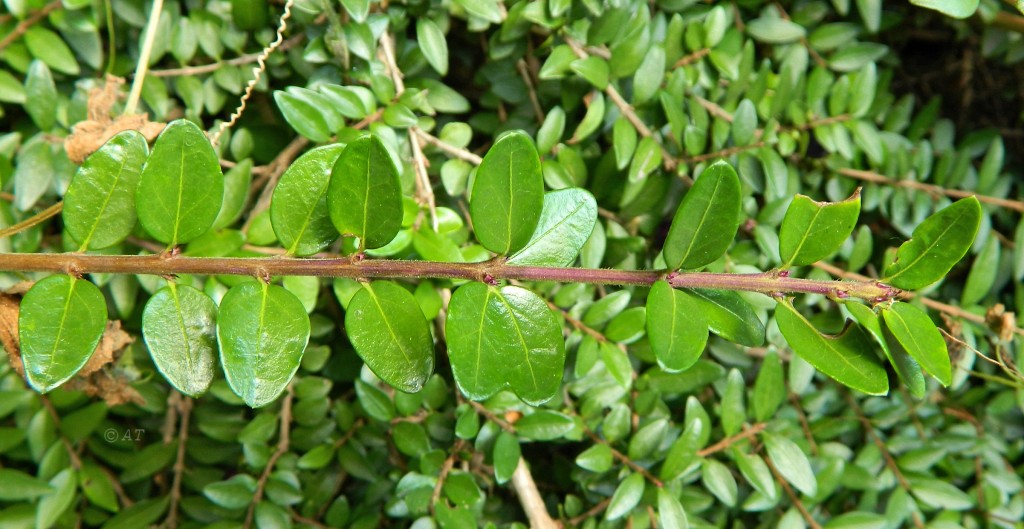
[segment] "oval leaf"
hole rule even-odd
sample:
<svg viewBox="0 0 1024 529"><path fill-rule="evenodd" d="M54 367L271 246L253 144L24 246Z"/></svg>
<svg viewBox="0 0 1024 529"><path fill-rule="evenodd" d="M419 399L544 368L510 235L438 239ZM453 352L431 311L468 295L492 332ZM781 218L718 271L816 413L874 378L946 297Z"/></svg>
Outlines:
<svg viewBox="0 0 1024 529"><path fill-rule="evenodd" d="M406 392L418 392L433 371L434 355L433 342L427 322L416 300L408 290L392 282L384 281L375 281L364 285L354 296L348 306L345 317L345 326L349 337L358 354L376 375L391 386Z"/></svg>
<svg viewBox="0 0 1024 529"><path fill-rule="evenodd" d="M93 354L106 326L106 307L103 295L94 283L65 275L54 275L37 282L26 294L21 304L19 319L19 336L26 377L30 385L43 394L64 383L80 370Z"/></svg>
<svg viewBox="0 0 1024 529"><path fill-rule="evenodd" d="M477 171L471 197L470 212L476 236L483 246L498 254L507 255L526 246L539 222L544 203L542 170L538 154L531 139L524 132L518 131L504 135L489 149Z"/></svg>
<svg viewBox="0 0 1024 529"><path fill-rule="evenodd" d="M611 498L606 515L607 520L615 520L623 517L630 513L640 501L642 497L644 489L644 478L642 474L638 473L633 473L621 482Z"/></svg>
<svg viewBox="0 0 1024 529"><path fill-rule="evenodd" d="M696 301L685 293L673 289L667 281L658 281L652 288L648 297L646 307L646 327L651 347L661 368L668 372L678 372L689 368L700 358L708 339L708 325Z"/></svg>
<svg viewBox="0 0 1024 529"><path fill-rule="evenodd" d="M720 161L705 169L681 202L674 216L663 250L666 263L670 269L696 269L715 261L729 248L739 227L741 207L740 182L734 169L726 162Z"/></svg>
<svg viewBox="0 0 1024 529"><path fill-rule="evenodd" d="M142 317L142 333L155 364L163 376L180 392L191 397L198 397L208 389L213 379L216 360L216 319L217 307L211 298L195 288L170 283L154 294L146 304Z"/></svg>
<svg viewBox="0 0 1024 529"><path fill-rule="evenodd" d="M224 180L217 155L203 131L192 122L182 119L169 124L156 140L151 153L142 171L136 197L138 217L144 228L155 238L172 246L188 242L205 233L213 224L221 208L224 189Z"/></svg>
<svg viewBox="0 0 1024 529"><path fill-rule="evenodd" d="M814 496L817 492L817 482L809 460L806 455L797 444L785 437L765 432L761 435L769 456L782 476L804 494L808 496Z"/></svg>
<svg viewBox="0 0 1024 529"><path fill-rule="evenodd" d="M920 366L899 343L891 344L895 337L882 326L880 316L871 309L860 303L851 302L844 305L853 317L874 339L880 346L899 377L903 382L912 396L916 398L922 398L926 390L925 379Z"/></svg>
<svg viewBox="0 0 1024 529"><path fill-rule="evenodd" d="M787 301L777 302L776 320L780 330L794 352L820 371L841 383L865 393L880 395L888 392L888 382L885 370L873 354L871 343L857 325L850 325L839 335L823 335Z"/></svg>
<svg viewBox="0 0 1024 529"><path fill-rule="evenodd" d="M402 212L401 185L398 172L384 144L374 136L365 136L348 144L341 153L333 168L327 198L331 221L340 233L358 237L361 249L383 247L393 239L401 228Z"/></svg>
<svg viewBox="0 0 1024 529"><path fill-rule="evenodd" d="M528 404L538 405L555 396L560 388L565 358L564 343L559 324L543 300L531 291L513 286L498 288L478 283L471 283L461 287L452 295L446 327L450 360L455 380L464 394L475 400L484 400L507 386Z"/></svg>
<svg viewBox="0 0 1024 529"><path fill-rule="evenodd" d="M310 322L302 304L293 294L281 287L260 282L246 282L232 288L223 297L217 319L217 334L221 360L229 386L251 407L260 407L273 401L282 393L298 368L310 334Z"/></svg>
<svg viewBox="0 0 1024 529"><path fill-rule="evenodd" d="M105 248L120 242L130 234L136 223L135 195L143 165L148 154L148 146L144 137L135 130L118 133L86 159L73 178L64 197L63 220L68 233L81 244L81 248L93 250Z"/></svg>
<svg viewBox="0 0 1024 529"><path fill-rule="evenodd" d="M912 290L922 288L943 278L971 247L980 226L982 211L979 201L973 196L958 201L925 219L913 232L912 238L899 247L894 261L886 267L883 281L899 288Z"/></svg>
<svg viewBox="0 0 1024 529"><path fill-rule="evenodd" d="M292 163L282 175L273 192L270 209L270 216L273 228L280 242L291 255L306 256L320 252L340 236L331 220L327 199L328 190L333 168L345 146L341 144L333 144L314 149L304 154Z"/></svg>
<svg viewBox="0 0 1024 529"><path fill-rule="evenodd" d="M840 202L816 202L803 195L797 195L789 206L780 228L779 253L783 263L783 267L808 265L832 255L852 233L859 215L861 202L859 187L852 196Z"/></svg>
<svg viewBox="0 0 1024 529"><path fill-rule="evenodd" d="M710 331L730 341L743 345L757 347L764 343L765 335L764 325L758 317L752 306L736 292L719 290L695 290L682 289L682 291L691 296L700 307L699 311L706 320Z"/></svg>
<svg viewBox="0 0 1024 529"><path fill-rule="evenodd" d="M416 25L417 40L420 46L421 51L433 69L442 76L446 75L448 68L449 56L447 44L444 34L434 22L428 18L424 17L418 17Z"/></svg>
<svg viewBox="0 0 1024 529"><path fill-rule="evenodd" d="M582 248L592 233L597 220L597 204L592 194L584 189L576 188L569 188L551 192L545 194L541 216L531 239L525 246L508 259L509 264L535 266L566 267L573 263Z"/></svg>
<svg viewBox="0 0 1024 529"><path fill-rule="evenodd" d="M890 307L882 309L883 330L889 332L894 340L889 340L890 348L900 347L915 360L932 376L946 387L952 382L951 362L945 341L935 325L925 312L913 305L897 301Z"/></svg>
<svg viewBox="0 0 1024 529"><path fill-rule="evenodd" d="M658 488L657 495L659 523L658 527L665 529L689 529L689 525L688 518L683 507L677 498L670 492L664 488Z"/></svg>

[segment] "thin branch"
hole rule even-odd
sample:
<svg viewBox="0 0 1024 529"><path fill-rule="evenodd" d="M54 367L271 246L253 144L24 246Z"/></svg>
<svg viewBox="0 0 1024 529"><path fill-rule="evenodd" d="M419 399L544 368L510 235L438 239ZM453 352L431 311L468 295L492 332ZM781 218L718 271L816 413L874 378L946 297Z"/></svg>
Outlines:
<svg viewBox="0 0 1024 529"><path fill-rule="evenodd" d="M523 508L527 515L531 529L559 529L559 525L552 519L539 492L528 467L522 457L513 473L511 481Z"/></svg>
<svg viewBox="0 0 1024 529"><path fill-rule="evenodd" d="M610 450L613 457L634 471L642 475L649 482L659 488L663 487L664 483L652 474L645 468L639 465L626 455L614 448L610 444L588 428L585 427L585 433L596 443L607 446Z"/></svg>
<svg viewBox="0 0 1024 529"><path fill-rule="evenodd" d="M975 192L956 189L949 189L936 185L910 180L896 180L874 172L848 168L842 168L835 171L841 175L863 181L871 182L894 187L901 187L924 191L935 196L943 195L957 199L975 196L980 202L1018 211L1024 213L1024 201L1019 201L983 195L979 195Z"/></svg>
<svg viewBox="0 0 1024 529"><path fill-rule="evenodd" d="M3 50L24 34L33 26L52 12L62 7L62 0L54 0L20 22L15 27L11 32L0 39L0 51Z"/></svg>
<svg viewBox="0 0 1024 529"><path fill-rule="evenodd" d="M59 214L62 210L63 206L63 202L57 202L44 210L18 223L4 229L0 230L0 239L6 238L37 225Z"/></svg>
<svg viewBox="0 0 1024 529"><path fill-rule="evenodd" d="M726 449L730 447L741 440L756 436L767 427L767 423L762 422L745 429L744 431L724 439L710 446L698 451L696 455L700 457L705 457Z"/></svg>
<svg viewBox="0 0 1024 529"><path fill-rule="evenodd" d="M82 465L81 459L68 438L63 433L59 433L59 437L68 454L72 469L79 470ZM40 395L40 399L54 423L55 430L60 431L60 425L61 421L59 415L49 399L44 395Z"/></svg>
<svg viewBox="0 0 1024 529"><path fill-rule="evenodd" d="M583 513L565 521L564 526L572 527L580 524L591 518L595 517L602 513L607 508L611 501L611 497L607 497Z"/></svg>
<svg viewBox="0 0 1024 529"><path fill-rule="evenodd" d="M152 77L161 77L194 76L214 72L225 66L239 66L249 64L254 62L258 62L264 51L254 53L244 54L234 58L213 63L208 64L167 69L153 70L148 73ZM284 41L277 49L281 51L284 51L302 42L305 38L305 34L299 34Z"/></svg>
<svg viewBox="0 0 1024 529"><path fill-rule="evenodd" d="M445 142L417 127L413 132L419 137L427 143L436 147L447 154L475 165L482 164L482 157L465 149L459 148Z"/></svg>
<svg viewBox="0 0 1024 529"><path fill-rule="evenodd" d="M279 437L276 450L270 457L258 481L256 491L247 511L244 528L248 529L252 526L255 508L262 499L268 479L278 459L288 451L290 444L290 431L292 416L292 403L294 395L292 384L288 384L279 415L280 424L279 429Z"/></svg>
<svg viewBox="0 0 1024 529"><path fill-rule="evenodd" d="M145 29L146 37L143 43L138 60L133 81L129 95L124 108L124 114L127 115L135 114L136 109L147 72L154 42L159 28L159 22L162 10L163 0L154 0L152 4L149 18Z"/></svg>
<svg viewBox="0 0 1024 529"><path fill-rule="evenodd" d="M360 279L407 278L459 279L492 283L498 280L543 281L613 285L648 286L665 279L675 288L711 289L756 292L772 296L800 293L824 295L834 299L857 298L878 302L894 300L902 291L876 281L839 281L793 278L770 272L749 274L693 272L670 272L666 270L630 270L524 266L508 265L500 258L474 263L456 263L404 260L334 258L242 257L212 258L167 254L149 255L93 255L66 253L12 253L0 255L0 271L15 272L35 271L78 275L90 273L116 273L162 275L198 274L203 275L239 275L255 277L307 276L322 277L343 277Z"/></svg>
<svg viewBox="0 0 1024 529"><path fill-rule="evenodd" d="M459 443L452 447L452 452L445 460L439 472L438 477L433 490L428 508L432 516L435 515L435 507L441 496L443 487L446 479L453 467L458 456L458 451L460 450Z"/></svg>
<svg viewBox="0 0 1024 529"><path fill-rule="evenodd" d="M703 48L692 53L682 57L674 63L671 69L674 70L697 62L709 54L711 50L710 48Z"/></svg>
<svg viewBox="0 0 1024 529"><path fill-rule="evenodd" d="M531 76L527 65L525 59L519 59L516 63L516 67L523 81L527 88L529 98L538 124L543 124L545 119L545 115L537 94L535 85Z"/></svg>
<svg viewBox="0 0 1024 529"><path fill-rule="evenodd" d="M176 458L173 469L173 476L168 515L164 526L169 529L175 529L178 524L177 518L181 495L182 478L185 470L185 459L192 402L191 398L181 395L177 403L180 416L180 425L178 431L178 442Z"/></svg>
<svg viewBox="0 0 1024 529"><path fill-rule="evenodd" d="M822 529L822 526L814 519L785 479L781 475L775 466L770 457L765 456L764 460L775 479L781 486L789 497L791 501L800 513L811 529Z"/></svg>

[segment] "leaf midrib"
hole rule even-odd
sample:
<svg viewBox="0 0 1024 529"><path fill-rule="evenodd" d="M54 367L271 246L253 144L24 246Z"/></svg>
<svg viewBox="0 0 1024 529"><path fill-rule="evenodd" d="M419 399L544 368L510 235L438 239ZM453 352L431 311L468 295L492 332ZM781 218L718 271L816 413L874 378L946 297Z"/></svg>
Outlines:
<svg viewBox="0 0 1024 529"><path fill-rule="evenodd" d="M66 300L62 309L61 316L53 346L50 352L48 365L45 373L48 379L53 368L55 356L61 340L74 291L76 278L70 278L68 293Z"/></svg>
<svg viewBox="0 0 1024 529"><path fill-rule="evenodd" d="M722 183L723 178L718 177L712 189L711 195L697 225L694 229L693 236L688 244L679 266L682 267L690 255L696 245L697 240L701 230L706 221L713 204L715 203L715 198L718 194L718 190Z"/></svg>
<svg viewBox="0 0 1024 529"><path fill-rule="evenodd" d="M944 236L956 225L957 225L966 213L966 211L961 213L953 220L947 224L940 234L936 237L932 243L926 246L924 251L922 251L916 259L914 259L908 264L904 266L895 274L886 278L885 281L889 282L910 270L920 261L926 257L941 241ZM897 250L896 263L898 263L899 253Z"/></svg>
<svg viewBox="0 0 1024 529"><path fill-rule="evenodd" d="M524 352L525 362L529 370L535 391L540 389L530 358L530 349L526 342L517 318L511 305L499 290L497 296L508 310L508 313L515 329Z"/></svg>
<svg viewBox="0 0 1024 529"><path fill-rule="evenodd" d="M521 256L534 246L540 243L546 237L564 224L568 223L570 219L574 217L587 203L586 197L583 196L574 209L559 220L548 229L533 239L525 246L518 251L509 259L509 263L513 263L516 257Z"/></svg>
<svg viewBox="0 0 1024 529"><path fill-rule="evenodd" d="M413 364L413 362L405 349L403 344L394 330L376 294L373 290L372 285L366 285L364 288L370 297L378 311L392 339L392 341L398 348L407 363Z"/></svg>
<svg viewBox="0 0 1024 529"><path fill-rule="evenodd" d="M109 193L107 193L94 222L87 235L84 239L81 245L80 252L88 249L88 245L100 223L112 197L116 191L117 186L120 181L128 161L128 152L122 160L115 177Z"/></svg>

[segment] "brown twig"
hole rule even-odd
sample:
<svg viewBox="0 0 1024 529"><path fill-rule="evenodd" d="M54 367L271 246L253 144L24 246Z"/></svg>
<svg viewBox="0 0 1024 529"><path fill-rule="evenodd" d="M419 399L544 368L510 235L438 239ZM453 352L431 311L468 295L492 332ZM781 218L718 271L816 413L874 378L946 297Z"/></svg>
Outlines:
<svg viewBox="0 0 1024 529"><path fill-rule="evenodd" d="M173 476L168 514L164 527L171 529L177 528L178 523L177 518L181 495L182 479L185 469L185 460L192 401L189 397L182 395L177 401L177 406L180 416L180 425L178 429L178 442L176 458L173 469Z"/></svg>
<svg viewBox="0 0 1024 529"><path fill-rule="evenodd" d="M40 212L16 224L0 230L0 239L6 238L37 225L61 213L63 206L63 202L57 202Z"/></svg>
<svg viewBox="0 0 1024 529"><path fill-rule="evenodd" d="M458 456L462 440L461 439L452 447L452 451L445 460L440 470L430 499L429 510L432 516L435 515L435 507L440 499L445 481L448 475L452 469Z"/></svg>
<svg viewBox="0 0 1024 529"><path fill-rule="evenodd" d="M595 433L588 428L585 428L586 434L596 443L607 446L611 452L614 458L627 466L634 471L644 476L645 479L658 488L662 488L664 484L661 480L653 475L645 468L639 465L626 455L614 448L605 440L601 438Z"/></svg>
<svg viewBox="0 0 1024 529"><path fill-rule="evenodd" d="M813 455L817 455L819 452L819 447L812 433L810 425L806 415L799 400L799 396L795 393L789 391L789 399L793 406L797 414L803 432L806 440L807 440Z"/></svg>
<svg viewBox="0 0 1024 529"><path fill-rule="evenodd" d="M0 40L0 51L3 50L24 34L33 26L54 11L61 8L63 4L62 0L53 0L42 8L24 19L16 25L14 29Z"/></svg>
<svg viewBox="0 0 1024 529"><path fill-rule="evenodd" d="M761 432L767 427L767 423L757 423L741 432L732 436L726 438L712 445L700 450L695 454L699 457L705 457L726 449L740 441L755 436Z"/></svg>
<svg viewBox="0 0 1024 529"><path fill-rule="evenodd" d="M292 403L294 395L294 390L292 384L288 384L279 415L280 424L279 429L279 437L276 449L269 459L257 483L257 487L246 514L244 528L248 529L252 526L255 508L262 499L268 479L277 461L288 451L290 444L290 431L292 416Z"/></svg>
<svg viewBox="0 0 1024 529"><path fill-rule="evenodd" d="M167 69L149 71L148 76L156 77L194 76L213 72L225 66L239 66L259 61L259 57L263 55L263 51L260 52L246 54L230 59L208 64ZM284 41L277 49L281 51L284 51L302 42L305 38L305 34L299 34Z"/></svg>
<svg viewBox="0 0 1024 529"><path fill-rule="evenodd" d="M559 525L553 520L548 511L524 459L521 457L512 476L511 482L530 523L531 529L559 529Z"/></svg>
<svg viewBox="0 0 1024 529"><path fill-rule="evenodd" d="M454 157L468 162L475 165L480 165L483 158L465 149L460 148L447 143L417 127L413 132L421 139L427 143Z"/></svg>
<svg viewBox="0 0 1024 529"><path fill-rule="evenodd" d="M536 92L536 88L525 60L520 58L516 63L516 67L523 81L527 88L529 98L538 124L542 124L545 119L545 115Z"/></svg>
<svg viewBox="0 0 1024 529"><path fill-rule="evenodd" d="M822 529L822 526L814 519L785 479L781 475L775 466L770 457L765 456L764 460L775 479L782 487L793 504L807 523L811 529Z"/></svg>
<svg viewBox="0 0 1024 529"><path fill-rule="evenodd" d="M874 172L849 168L842 168L835 171L841 175L860 180L895 187L900 187L923 191L935 196L945 196L958 199L975 196L980 202L1014 210L1020 212L1024 212L1024 201L1006 199L978 194L974 192L956 189L948 189L941 186L910 180L896 180Z"/></svg>
<svg viewBox="0 0 1024 529"><path fill-rule="evenodd" d="M607 497L583 513L565 521L563 525L570 527L578 525L589 519L597 516L603 512L607 508L611 501L611 497Z"/></svg>

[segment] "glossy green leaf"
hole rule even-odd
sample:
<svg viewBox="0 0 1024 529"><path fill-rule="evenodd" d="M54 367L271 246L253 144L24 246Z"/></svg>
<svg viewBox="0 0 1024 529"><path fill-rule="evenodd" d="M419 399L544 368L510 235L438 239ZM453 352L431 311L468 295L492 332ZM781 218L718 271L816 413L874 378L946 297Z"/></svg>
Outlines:
<svg viewBox="0 0 1024 529"><path fill-rule="evenodd" d="M646 328L651 347L661 368L668 372L678 372L689 368L700 358L708 339L708 325L698 302L684 292L673 289L667 281L658 281L651 289L646 302Z"/></svg>
<svg viewBox="0 0 1024 529"><path fill-rule="evenodd" d="M434 348L428 324L414 297L409 291L395 283L387 281L375 281L364 285L354 296L348 306L345 317L346 332L357 352L375 374L390 385L402 391L411 392L419 391L433 370L434 358Z"/></svg>
<svg viewBox="0 0 1024 529"><path fill-rule="evenodd" d="M840 335L826 335L821 333L787 301L777 302L776 320L780 330L794 352L820 371L841 383L865 393L880 395L888 392L888 381L884 367L879 363L873 352L873 347L859 326L849 325Z"/></svg>
<svg viewBox="0 0 1024 529"><path fill-rule="evenodd" d="M278 90L274 92L274 99L286 121L298 133L316 143L324 143L330 140L332 133L341 128L343 122L340 116L330 103L330 99L319 93L299 87L292 87L287 91Z"/></svg>
<svg viewBox="0 0 1024 529"><path fill-rule="evenodd" d="M689 190L675 213L663 250L666 263L670 269L695 269L707 265L722 256L732 243L740 223L741 189L738 177L731 165L724 161L708 166Z"/></svg>
<svg viewBox="0 0 1024 529"><path fill-rule="evenodd" d="M787 19L768 17L761 17L748 22L746 26L747 32L757 41L773 44L782 44L798 40L806 35L806 29L801 25Z"/></svg>
<svg viewBox="0 0 1024 529"><path fill-rule="evenodd" d="M933 508L952 511L962 511L974 507L975 499L969 494L952 483L938 479L914 479L911 483L910 489L913 495L924 504Z"/></svg>
<svg viewBox="0 0 1024 529"><path fill-rule="evenodd" d="M438 26L431 19L424 17L418 17L416 24L416 28L417 40L420 46L421 51L433 69L443 76L447 74L449 60L449 53L445 36Z"/></svg>
<svg viewBox="0 0 1024 529"><path fill-rule="evenodd" d="M516 286L492 287L477 282L461 286L452 296L446 326L450 359L455 380L464 394L475 400L485 399L508 386L524 401L537 406L555 396L560 388L565 358L564 343L560 326L544 301L531 291Z"/></svg>
<svg viewBox="0 0 1024 529"><path fill-rule="evenodd" d="M58 34L41 26L37 25L29 28L24 35L25 43L29 51L34 57L43 61L52 69L68 75L78 75L80 71L78 61L71 50Z"/></svg>
<svg viewBox="0 0 1024 529"><path fill-rule="evenodd" d="M8 502L31 499L53 493L55 489L45 481L29 475L19 470L8 468L0 468L0 500Z"/></svg>
<svg viewBox="0 0 1024 529"><path fill-rule="evenodd" d="M617 520L629 514L639 503L642 497L645 486L644 478L642 474L638 473L633 473L620 482L611 499L605 514L607 520Z"/></svg>
<svg viewBox="0 0 1024 529"><path fill-rule="evenodd" d="M34 123L43 131L50 131L56 122L59 97L51 71L45 63L37 59L31 62L24 81L25 92L29 95L25 103L24 107Z"/></svg>
<svg viewBox="0 0 1024 529"><path fill-rule="evenodd" d="M140 501L107 520L100 529L135 529L141 527L146 527L155 522L161 517L168 507L169 501L168 497L163 497L156 499L148 499Z"/></svg>
<svg viewBox="0 0 1024 529"><path fill-rule="evenodd" d="M705 487L710 492L720 501L727 506L732 507L736 505L738 493L738 487L735 479L728 467L714 459L708 458L703 460L701 471L701 480Z"/></svg>
<svg viewBox="0 0 1024 529"><path fill-rule="evenodd" d="M192 122L181 119L170 123L159 136L142 171L135 199L139 221L154 238L171 246L186 243L205 233L213 224L221 208L224 189L224 180L218 157L204 132Z"/></svg>
<svg viewBox="0 0 1024 529"><path fill-rule="evenodd" d="M746 454L734 449L734 456L736 464L743 476L752 487L757 491L774 502L778 499L779 492L770 469L761 457L756 454Z"/></svg>
<svg viewBox="0 0 1024 529"><path fill-rule="evenodd" d="M979 6L981 0L910 0L910 3L917 6L938 11L948 16L959 19L963 19L969 17L975 13Z"/></svg>
<svg viewBox="0 0 1024 529"><path fill-rule="evenodd" d="M86 159L73 178L64 197L63 218L65 228L74 239L80 242L83 249L102 249L118 243L125 239L135 227L136 220L135 197L141 171L148 154L148 146L144 137L136 131L125 131L116 135Z"/></svg>
<svg viewBox="0 0 1024 529"><path fill-rule="evenodd" d="M985 241L981 251L975 259L963 287L963 291L959 304L964 307L974 305L985 299L994 285L1000 267L1001 243L998 238L992 237Z"/></svg>
<svg viewBox="0 0 1024 529"><path fill-rule="evenodd" d="M658 515L659 527L665 529L687 529L690 527L687 515L680 501L668 490L664 488L659 488L657 492Z"/></svg>
<svg viewBox="0 0 1024 529"><path fill-rule="evenodd" d="M817 481L809 460L806 455L795 442L783 436L765 432L761 434L768 455L781 475L797 489L807 496L814 496L818 490Z"/></svg>
<svg viewBox="0 0 1024 529"><path fill-rule="evenodd" d="M790 204L782 223L779 236L779 251L784 267L808 265L832 255L851 236L860 212L860 192L859 188L852 196L840 202L817 202L803 195L797 195Z"/></svg>
<svg viewBox="0 0 1024 529"><path fill-rule="evenodd" d="M292 163L281 176L273 192L270 208L270 218L277 237L289 254L301 256L311 255L323 250L340 235L331 220L328 205L328 187L331 181L332 171L345 146L341 144L333 144L314 149L305 153Z"/></svg>
<svg viewBox="0 0 1024 529"><path fill-rule="evenodd" d="M375 136L365 136L348 144L335 163L327 192L327 203L332 221L340 234L358 237L360 248L379 248L389 243L401 229L402 213L402 196L398 170L381 140Z"/></svg>
<svg viewBox="0 0 1024 529"><path fill-rule="evenodd" d="M172 282L155 293L146 304L142 317L142 332L151 356L162 375L177 389L184 394L193 397L201 396L209 387L214 377L217 341L216 330L217 307L209 296L191 286L179 286Z"/></svg>
<svg viewBox="0 0 1024 529"><path fill-rule="evenodd" d="M559 412L548 410L539 410L525 416L516 423L516 432L523 438L540 441L547 441L560 438L572 430L575 425L573 418Z"/></svg>
<svg viewBox="0 0 1024 529"><path fill-rule="evenodd" d="M82 491L91 504L115 513L119 510L118 502L114 487L114 483L110 476L105 473L102 468L94 464L84 464L81 469L79 475L79 485Z"/></svg>
<svg viewBox="0 0 1024 529"><path fill-rule="evenodd" d="M899 288L912 290L922 288L943 278L949 271L966 253L973 243L981 222L982 209L976 197L970 197L960 200L927 218L913 231L912 238L901 245L897 252L895 260L886 267L883 281Z"/></svg>
<svg viewBox="0 0 1024 529"><path fill-rule="evenodd" d="M494 444L493 455L495 479L500 485L510 480L519 463L521 456L521 448L518 439L514 435L503 431L498 436Z"/></svg>
<svg viewBox="0 0 1024 529"><path fill-rule="evenodd" d="M570 188L545 193L542 212L536 228L529 242L508 259L507 263L516 265L562 267L571 265L590 236L597 221L597 204L590 192L580 188Z"/></svg>
<svg viewBox="0 0 1024 529"><path fill-rule="evenodd" d="M48 529L54 525L61 516L73 503L77 486L77 477L73 468L65 468L50 480L49 484L55 491L40 498L37 508L36 529Z"/></svg>
<svg viewBox="0 0 1024 529"><path fill-rule="evenodd" d="M26 377L30 385L40 392L45 393L59 386L76 374L91 357L106 327L106 304L102 293L92 282L65 275L54 275L37 282L25 295L21 304L19 320L19 336Z"/></svg>
<svg viewBox="0 0 1024 529"><path fill-rule="evenodd" d="M880 315L866 305L851 302L844 305L853 317L874 339L886 355L890 363L913 397L920 398L924 396L926 390L925 379L920 366L914 358L901 346L897 343L893 343L895 337L882 325Z"/></svg>
<svg viewBox="0 0 1024 529"><path fill-rule="evenodd" d="M613 148L616 159L616 164L619 170L625 169L630 163L637 145L638 137L636 130L630 122L625 117L620 117L616 121L613 127Z"/></svg>
<svg viewBox="0 0 1024 529"><path fill-rule="evenodd" d="M489 149L477 171L470 203L470 213L477 238L486 249L507 256L528 244L541 217L544 202L543 179L539 156L529 136L522 132L512 132L503 136Z"/></svg>
<svg viewBox="0 0 1024 529"><path fill-rule="evenodd" d="M931 319L924 311L909 303L895 302L889 307L882 309L882 320L885 328L895 339L895 343L890 343L890 349L897 344L919 363L921 367L946 387L952 382L952 371L950 357L944 339Z"/></svg>
<svg viewBox="0 0 1024 529"><path fill-rule="evenodd" d="M782 362L778 354L774 351L770 351L763 360L755 382L751 403L756 421L763 422L770 419L785 399L787 390L784 378Z"/></svg>
<svg viewBox="0 0 1024 529"><path fill-rule="evenodd" d="M251 407L260 407L274 401L284 390L298 368L310 334L310 324L308 316L300 301L284 288L259 282L246 282L231 288L223 297L217 319L217 334L221 362L231 389Z"/></svg>
<svg viewBox="0 0 1024 529"><path fill-rule="evenodd" d="M738 146L747 145L753 141L757 129L758 121L755 105L748 99L744 99L739 104L733 115L732 130L732 135L734 143Z"/></svg>
<svg viewBox="0 0 1024 529"><path fill-rule="evenodd" d="M681 290L688 294L697 302L710 330L714 333L732 342L756 348L765 342L765 327L750 304L741 297L737 292L718 290L692 289Z"/></svg>
<svg viewBox="0 0 1024 529"><path fill-rule="evenodd" d="M219 230L230 226L240 217L249 193L252 180L252 172L253 164L252 159L247 158L239 162L224 174L225 188L221 209L213 226L212 230Z"/></svg>
<svg viewBox="0 0 1024 529"><path fill-rule="evenodd" d="M580 143L596 132L603 122L606 106L605 99L602 92L596 91L591 94L586 113L575 129L568 143Z"/></svg>
<svg viewBox="0 0 1024 529"><path fill-rule="evenodd" d="M593 444L577 456L575 460L576 464L581 467L592 472L600 473L605 472L611 469L613 462L613 455L610 447L606 444Z"/></svg>

